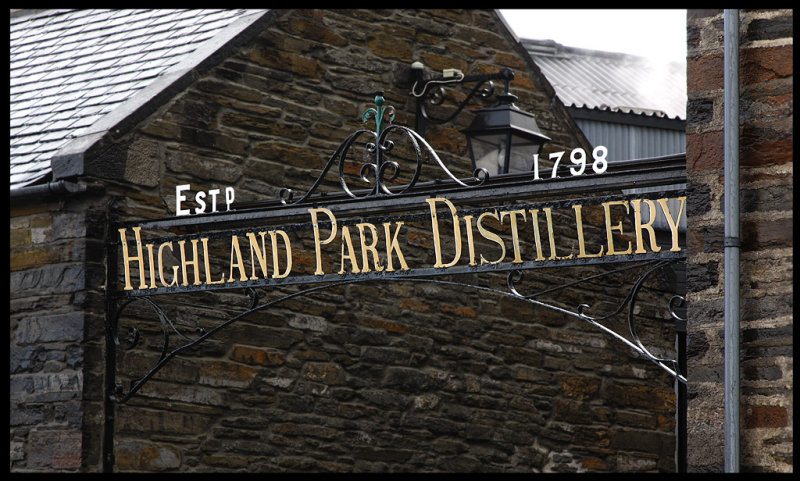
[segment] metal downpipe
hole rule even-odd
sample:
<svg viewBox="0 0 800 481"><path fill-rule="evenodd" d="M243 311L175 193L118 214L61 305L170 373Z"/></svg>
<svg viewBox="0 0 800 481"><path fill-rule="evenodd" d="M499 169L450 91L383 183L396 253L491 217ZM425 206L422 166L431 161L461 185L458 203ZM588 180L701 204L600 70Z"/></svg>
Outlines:
<svg viewBox="0 0 800 481"><path fill-rule="evenodd" d="M740 236L739 207L739 27L739 15L738 10L725 9L723 13L724 45L724 240L724 399L725 403L724 426L724 472L739 472L740 456L740 432L739 428L740 410L739 340L740 324L739 274Z"/></svg>

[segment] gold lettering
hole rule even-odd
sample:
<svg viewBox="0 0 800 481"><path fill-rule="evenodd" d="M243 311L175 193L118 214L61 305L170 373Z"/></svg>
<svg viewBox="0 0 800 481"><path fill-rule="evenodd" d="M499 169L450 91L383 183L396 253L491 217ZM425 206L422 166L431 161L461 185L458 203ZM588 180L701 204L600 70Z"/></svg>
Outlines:
<svg viewBox="0 0 800 481"><path fill-rule="evenodd" d="M480 254L480 264L482 265L486 263L493 264L499 263L504 259L506 251L505 246L500 236L484 228L482 222L485 217L492 217L499 221L499 217L496 210L493 212L484 212L478 217L477 224L478 230L481 235L488 240L491 240L498 244L501 248L501 255L496 261L489 261L484 258L483 254Z"/></svg>
<svg viewBox="0 0 800 481"><path fill-rule="evenodd" d="M582 220L582 214L581 212L582 206L578 204L572 206L575 211L576 221L576 225L579 247L579 253L577 258L585 258L598 257L602 256L604 251L604 247L602 245L599 253L590 255L586 254L585 249L585 244Z"/></svg>
<svg viewBox="0 0 800 481"><path fill-rule="evenodd" d="M163 252L164 247L169 247L170 252L173 252L172 242L164 242L159 246L158 253L158 265L159 275L161 282L164 287L172 287L178 285L178 269L179 271L178 265L172 266L173 272L173 280L171 283L167 284L164 279L163 268Z"/></svg>
<svg viewBox="0 0 800 481"><path fill-rule="evenodd" d="M531 209L530 212L532 217L532 221L534 230L534 238L537 254L535 260L537 261L546 260L543 256L540 235L538 221L538 209Z"/></svg>
<svg viewBox="0 0 800 481"><path fill-rule="evenodd" d="M638 253L646 253L643 240L643 229L647 229L649 233L651 251L658 253L662 248L657 245L655 232L652 225L656 219L656 210L655 205L650 199L636 199L630 201L634 209L635 234L637 249L633 252ZM650 216L650 220L646 223L642 223L642 217L641 204L643 200L648 205Z"/></svg>
<svg viewBox="0 0 800 481"><path fill-rule="evenodd" d="M382 271L383 267L380 265L379 256L376 246L378 242L378 237L377 228L373 225L369 223L360 223L356 225L359 231L361 244L362 262L362 272L370 272L368 253L371 253L375 271ZM366 242L364 229L368 227L372 236L372 244L367 244Z"/></svg>
<svg viewBox="0 0 800 481"><path fill-rule="evenodd" d="M425 200L428 202L430 207L432 230L433 234L436 260L434 267L450 267L456 264L460 258L461 254L461 238L459 222L455 206L448 200L444 198L430 198ZM439 236L439 227L435 203L440 201L444 202L448 207L451 212L453 222L455 249L454 259L447 264L442 263L442 257L441 242Z"/></svg>
<svg viewBox="0 0 800 481"><path fill-rule="evenodd" d="M341 267L338 274L345 274L344 262L346 257L351 263L351 273L360 273L360 271L354 251L351 238L349 232L349 227L345 225L342 229L341 263ZM345 256L345 244L347 247L347 253Z"/></svg>
<svg viewBox="0 0 800 481"><path fill-rule="evenodd" d="M518 235L518 228L516 216L518 214L522 215L523 223L525 219L525 210L516 210L512 211L500 211L500 218L501 222L506 215L509 215L511 220L511 227L514 256L512 263L521 263L523 262L521 257L520 246Z"/></svg>
<svg viewBox="0 0 800 481"><path fill-rule="evenodd" d="M629 211L629 206L627 201L611 201L602 203L604 209L606 230L608 249L606 255L622 255L629 254L632 252L630 240L628 243L628 248L624 251L616 251L613 242L613 230L618 230L621 235L623 232L622 222L620 222L617 225L611 226L611 206L616 205L620 205L624 206L626 210L626 215Z"/></svg>
<svg viewBox="0 0 800 481"><path fill-rule="evenodd" d="M141 227L133 227L136 241L137 256L129 256L128 248L125 233L126 229L122 228L118 229L120 235L123 253L123 262L125 274L125 286L124 290L132 290L133 288L130 281L130 262L135 261L139 262L139 268L140 284L139 289L146 289L147 287L145 280L145 273L143 257L143 253L140 234Z"/></svg>
<svg viewBox="0 0 800 481"><path fill-rule="evenodd" d="M188 286L187 265L194 265L194 274L195 280L193 285L200 285L200 273L198 253L198 240L196 239L191 240L193 252L193 260L187 262L185 250L185 240L178 241L181 258L182 275L183 281L183 286Z"/></svg>
<svg viewBox="0 0 800 481"><path fill-rule="evenodd" d="M264 279L268 278L267 271L268 270L266 257L265 236L266 232L261 232L257 233L261 236L261 249L259 249L257 240L254 233L250 232L246 234L249 240L251 260L251 275L250 279L254 280L258 279L255 273L255 261L258 260L262 273Z"/></svg>
<svg viewBox="0 0 800 481"><path fill-rule="evenodd" d="M273 278L284 278L288 276L292 268L292 253L290 240L287 233L282 230L269 231L271 239L273 258ZM286 268L283 273L279 273L278 249L277 242L277 235L280 235L284 243L286 255Z"/></svg>
<svg viewBox="0 0 800 481"><path fill-rule="evenodd" d="M573 257L573 253L571 253L567 256L556 256L556 249L554 237L554 231L552 221L552 215L550 207L545 207L542 209L546 215L546 221L548 230L549 242L550 246L551 254L548 260L552 260L556 259L561 260L571 259Z"/></svg>
<svg viewBox="0 0 800 481"><path fill-rule="evenodd" d="M331 242L334 238L337 232L337 227L336 218L330 210L323 208L309 209L309 211L312 218L312 222L314 235L316 258L316 266L315 275L320 275L324 274L321 264L322 263L321 254L321 244L326 244ZM323 241L320 238L319 228L317 218L317 212L322 212L328 216L331 222L331 232L329 237Z"/></svg>
<svg viewBox="0 0 800 481"><path fill-rule="evenodd" d="M238 267L239 271L239 281L247 281L246 272L237 234L231 237L231 245L230 268L228 282L235 282L234 274L233 273L234 267ZM234 262L234 253L236 257L236 262Z"/></svg>
<svg viewBox="0 0 800 481"><path fill-rule="evenodd" d="M473 236L472 225L473 215L466 215L463 217L465 224L468 244L469 258L470 258L469 265L474 266L476 265L475 256Z"/></svg>
<svg viewBox="0 0 800 481"><path fill-rule="evenodd" d="M200 238L203 245L204 260L204 264L206 276L206 284L220 284L225 282L224 273L219 281L212 281L210 274L210 261L208 251L208 238Z"/></svg>
<svg viewBox="0 0 800 481"><path fill-rule="evenodd" d="M150 288L155 288L157 287L155 279L154 267L155 268L154 264L153 244L148 244L146 245L148 252L149 267L150 277Z"/></svg>
<svg viewBox="0 0 800 481"><path fill-rule="evenodd" d="M665 198L657 200L663 211L671 229L672 239L672 246L670 251L677 252L681 250L678 244L678 230L679 224L683 211L686 199L685 195L676 198L681 201L680 207L677 215L674 219L671 215L667 202L668 199Z"/></svg>
<svg viewBox="0 0 800 481"><path fill-rule="evenodd" d="M386 241L386 250L387 262L386 271L389 272L394 271L392 259L392 251L396 252L399 261L401 265L401 270L408 270L409 268L400 249L399 243L397 238L400 228L405 222L398 222L393 236L390 235L390 223L388 222L383 223Z"/></svg>

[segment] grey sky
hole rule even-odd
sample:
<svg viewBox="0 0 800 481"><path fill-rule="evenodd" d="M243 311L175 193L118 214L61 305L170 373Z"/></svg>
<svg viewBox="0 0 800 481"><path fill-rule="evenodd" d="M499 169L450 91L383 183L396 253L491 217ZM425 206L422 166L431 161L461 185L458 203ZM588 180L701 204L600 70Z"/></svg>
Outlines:
<svg viewBox="0 0 800 481"><path fill-rule="evenodd" d="M644 9L639 10L621 9L602 9L598 10L580 9L554 10L500 9L509 25L519 37L533 39L550 39L567 46L626 53L662 60L685 62L686 52L686 10L674 9L666 10Z"/></svg>

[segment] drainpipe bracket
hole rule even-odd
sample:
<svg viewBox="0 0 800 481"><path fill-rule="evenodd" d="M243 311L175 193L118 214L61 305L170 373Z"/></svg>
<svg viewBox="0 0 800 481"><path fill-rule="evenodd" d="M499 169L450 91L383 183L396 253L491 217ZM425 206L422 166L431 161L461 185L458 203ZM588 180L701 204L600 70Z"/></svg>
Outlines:
<svg viewBox="0 0 800 481"><path fill-rule="evenodd" d="M741 248L741 241L739 237L730 237L726 236L725 238L724 236L724 242L723 244L725 248L730 247Z"/></svg>

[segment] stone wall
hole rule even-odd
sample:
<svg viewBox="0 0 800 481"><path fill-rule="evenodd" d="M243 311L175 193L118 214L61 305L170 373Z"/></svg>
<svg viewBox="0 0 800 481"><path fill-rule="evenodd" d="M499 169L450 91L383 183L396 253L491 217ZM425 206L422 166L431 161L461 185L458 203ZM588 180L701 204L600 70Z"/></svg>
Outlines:
<svg viewBox="0 0 800 481"><path fill-rule="evenodd" d="M344 286L291 300L234 324L194 350L176 357L133 398L114 410L115 467L120 472L284 471L674 471L674 398L672 378L622 344L582 321L507 297L494 297L429 283L383 283ZM587 145L535 67L490 11L456 10L273 10L263 32L196 80L128 134L110 141L114 148L94 149L83 181L104 184L101 215L84 217L85 245L104 237L106 214L122 221L174 215L175 185L186 184L205 189L235 186L238 201L274 200L283 186L305 193L342 139L363 126L361 115L380 89L397 111L396 124L413 126L414 105L409 95L409 64L418 59L435 71L456 66L469 75L510 67L518 73L511 87L520 107L535 113L543 133L553 139L545 153ZM82 430L82 460L60 467L52 457L41 463L31 450L57 439L28 436L49 426L38 418L12 423L12 467L17 470L99 469L99 403L102 369L102 355L83 349L82 377L93 376L91 397L84 392L81 420L50 424ZM182 326L212 327L248 304L241 292L157 299ZM136 304L126 311L125 322L142 328L143 342L133 351L117 351L121 379L142 375L159 356L160 326L148 307ZM469 114L455 126L430 127L424 136L459 177L471 172L460 128L468 126ZM665 302L645 297L638 307L643 337L656 343L658 354L671 355L673 339ZM28 252L35 216L97 211L81 198L12 215L12 236L18 252ZM564 289L553 301L573 311L584 300L600 310L623 298L627 290L612 282L597 282L588 287ZM12 345L21 366L39 347L26 347L26 311L44 311L29 294L15 293L12 298L23 298L12 311ZM49 302L60 309L83 301L83 312L104 312L103 297L76 294L104 284L102 274ZM102 332L85 321L58 344L103 345ZM526 277L538 288L566 282L581 272L548 272ZM410 228L404 240L421 256L430 254L431 238ZM74 259L88 272L97 260L94 253ZM480 282L503 289L506 276L489 276ZM48 373L57 366L42 356L41 366L29 371ZM58 244L52 244L47 255L71 255ZM46 413L61 413L60 399L54 399ZM16 383L34 376L20 367ZM263 293L269 296L293 291L289 287ZM54 260L43 260L41 269L55 269ZM339 188L335 178L324 185L329 191ZM21 397L39 390L18 388ZM92 166L114 166L112 173ZM31 406L33 398L16 405Z"/></svg>
<svg viewBox="0 0 800 481"><path fill-rule="evenodd" d="M740 15L740 107L741 317L740 371L741 375L741 471L792 472L793 294L792 213L793 191L793 18L791 10L741 10ZM723 467L723 368L724 203L723 62L723 14L721 10L690 10L688 16L688 87L687 174L690 192L688 210L689 287L689 466L693 471L721 471Z"/></svg>
<svg viewBox="0 0 800 481"><path fill-rule="evenodd" d="M105 283L104 249L103 244L105 217L104 207L98 208L92 195L86 195L81 199L49 199L45 196L14 201L10 213L10 466L15 471L77 471L88 466L99 469L103 373L102 354L104 313L101 286Z"/></svg>

